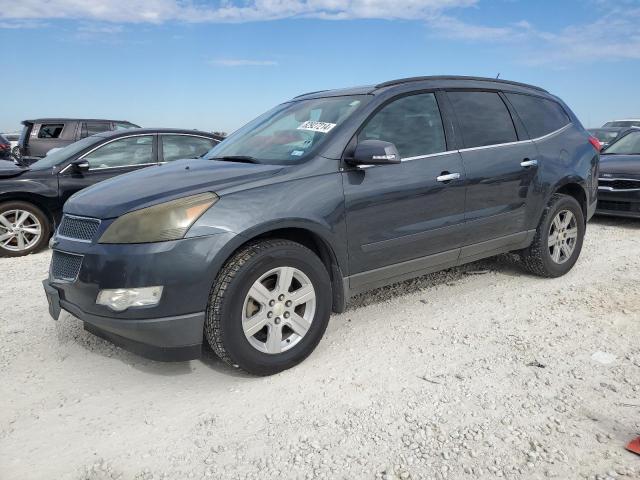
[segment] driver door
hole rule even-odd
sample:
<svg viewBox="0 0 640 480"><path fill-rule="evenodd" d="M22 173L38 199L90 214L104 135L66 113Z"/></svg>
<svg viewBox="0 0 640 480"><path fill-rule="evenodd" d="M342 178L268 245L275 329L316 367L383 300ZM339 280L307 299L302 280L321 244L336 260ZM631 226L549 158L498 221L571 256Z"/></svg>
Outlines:
<svg viewBox="0 0 640 480"><path fill-rule="evenodd" d="M62 169L58 175L59 189L59 197L65 202L72 195L78 191L99 182L122 174L158 164L157 155L157 142L156 135L147 134L124 137L107 142L78 158L78 160L86 160L89 164L89 170L84 172L78 172L71 163Z"/></svg>

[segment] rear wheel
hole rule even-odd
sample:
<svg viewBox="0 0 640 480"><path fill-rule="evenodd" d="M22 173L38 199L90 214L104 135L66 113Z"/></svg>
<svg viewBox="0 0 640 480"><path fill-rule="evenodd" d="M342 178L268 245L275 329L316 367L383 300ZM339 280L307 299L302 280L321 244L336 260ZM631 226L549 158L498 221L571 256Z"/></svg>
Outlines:
<svg viewBox="0 0 640 480"><path fill-rule="evenodd" d="M331 285L326 268L314 253L300 244L286 240L274 239L251 243L236 253L224 266L214 284L207 311L205 326L205 335L216 354L225 362L256 375L270 375L292 367L305 359L317 346L327 326L331 307Z"/></svg>
<svg viewBox="0 0 640 480"><path fill-rule="evenodd" d="M544 277L559 277L568 272L575 264L581 252L585 231L584 215L580 204L571 196L560 194L554 194L544 212L532 243L528 248L520 252L523 265L531 272Z"/></svg>
<svg viewBox="0 0 640 480"><path fill-rule="evenodd" d="M47 217L38 207L26 202L15 201L0 204L0 256L7 257L14 257L23 256L38 251L46 246L50 235L50 225Z"/></svg>

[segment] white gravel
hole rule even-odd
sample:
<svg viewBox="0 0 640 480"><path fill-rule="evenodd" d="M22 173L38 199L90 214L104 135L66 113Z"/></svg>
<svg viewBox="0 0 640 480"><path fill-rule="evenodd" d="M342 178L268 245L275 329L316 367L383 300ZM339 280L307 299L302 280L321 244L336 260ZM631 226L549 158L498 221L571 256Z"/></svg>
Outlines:
<svg viewBox="0 0 640 480"><path fill-rule="evenodd" d="M396 285L361 296L346 313L333 316L327 333L315 353L300 366L270 378L252 378L224 366L210 352L203 360L173 364L155 363L126 352L83 331L79 321L65 313L57 323L49 318L40 280L46 276L50 254L46 252L19 259L0 259L0 479L142 479L423 478L599 479L640 478L640 459L622 448L640 429L640 221L599 219L589 225L585 247L577 267L562 279L544 280L524 273L508 255Z"/></svg>

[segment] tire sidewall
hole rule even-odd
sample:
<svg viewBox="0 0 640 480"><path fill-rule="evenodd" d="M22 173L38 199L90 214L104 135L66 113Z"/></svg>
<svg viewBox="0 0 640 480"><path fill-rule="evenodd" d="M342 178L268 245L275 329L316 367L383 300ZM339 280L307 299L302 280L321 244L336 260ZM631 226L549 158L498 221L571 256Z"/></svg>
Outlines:
<svg viewBox="0 0 640 480"><path fill-rule="evenodd" d="M583 244L586 227L584 219L584 214L580 205L573 197L563 196L551 206L541 226L540 238L542 245L542 259L544 266L552 277L559 277L571 270L579 258ZM561 210L568 210L575 215L578 232L575 248L571 257L569 260L561 264L554 262L549 251L548 239L551 224L557 215Z"/></svg>
<svg viewBox="0 0 640 480"><path fill-rule="evenodd" d="M258 254L243 265L239 270L222 300L221 320L222 339L226 350L235 364L248 371L266 374L271 374L292 367L306 358L314 349L322 338L328 322L331 306L331 287L328 274L322 262L310 251L303 247L287 246L278 246ZM292 348L278 355L267 354L259 351L250 344L244 333L242 326L242 311L247 293L252 285L263 275L270 270L282 266L294 267L306 274L314 287L316 298L315 314L309 330L303 338Z"/></svg>
<svg viewBox="0 0 640 480"><path fill-rule="evenodd" d="M48 244L49 236L50 238L51 226L49 220L42 210L30 203L18 201L8 202L0 204L0 214L6 211L16 209L28 211L33 214L37 218L41 225L41 236L38 242L33 246L28 249L21 251L16 251L8 250L0 246L0 257L18 257L25 256L43 249Z"/></svg>

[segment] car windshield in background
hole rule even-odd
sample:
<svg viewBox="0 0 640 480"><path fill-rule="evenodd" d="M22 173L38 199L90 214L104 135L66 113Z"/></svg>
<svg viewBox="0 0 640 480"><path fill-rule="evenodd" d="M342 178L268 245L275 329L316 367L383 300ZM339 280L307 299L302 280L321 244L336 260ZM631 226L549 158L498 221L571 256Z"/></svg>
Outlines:
<svg viewBox="0 0 640 480"><path fill-rule="evenodd" d="M619 135L619 131L604 130L598 129L594 129L589 132L596 137L600 142L605 143L611 143Z"/></svg>
<svg viewBox="0 0 640 480"><path fill-rule="evenodd" d="M603 126L606 127L629 127L640 126L640 121L611 121L613 122L608 122Z"/></svg>
<svg viewBox="0 0 640 480"><path fill-rule="evenodd" d="M236 132L210 151L204 158L284 164L296 163L305 158L322 144L333 130L348 118L355 110L369 101L370 97L365 95L329 97L292 102L281 105L259 117Z"/></svg>
<svg viewBox="0 0 640 480"><path fill-rule="evenodd" d="M627 134L620 138L603 151L604 154L625 155L640 155L640 131L636 131Z"/></svg>
<svg viewBox="0 0 640 480"><path fill-rule="evenodd" d="M33 170L42 170L51 168L83 150L104 139L100 137L88 137L59 149L47 155L29 167Z"/></svg>

